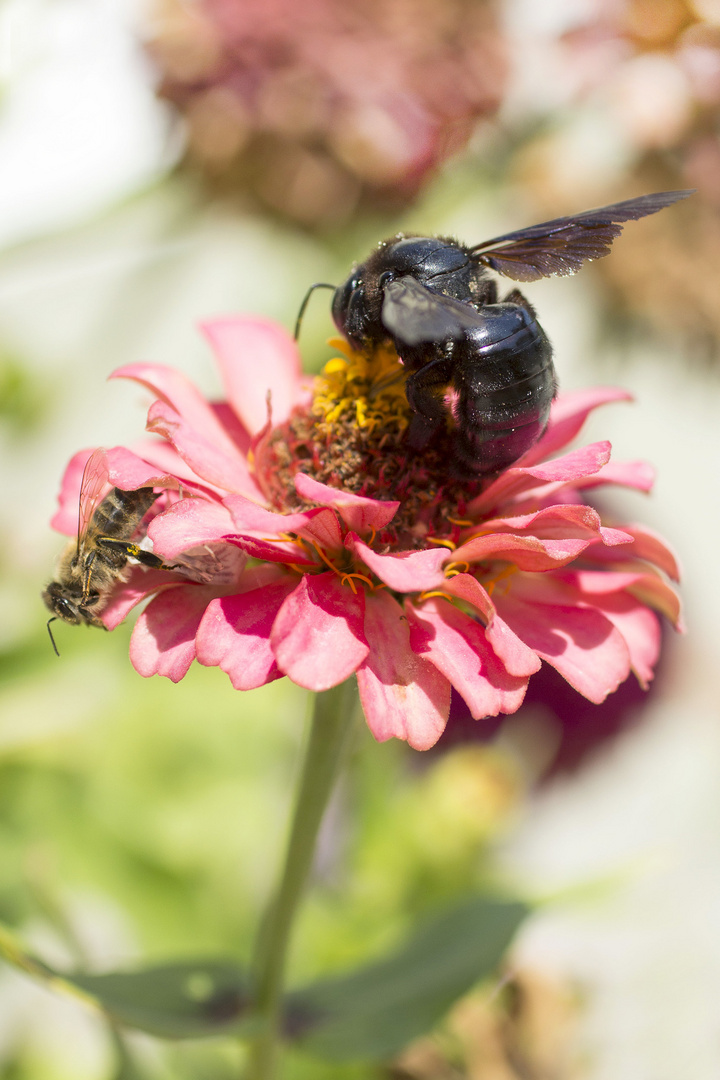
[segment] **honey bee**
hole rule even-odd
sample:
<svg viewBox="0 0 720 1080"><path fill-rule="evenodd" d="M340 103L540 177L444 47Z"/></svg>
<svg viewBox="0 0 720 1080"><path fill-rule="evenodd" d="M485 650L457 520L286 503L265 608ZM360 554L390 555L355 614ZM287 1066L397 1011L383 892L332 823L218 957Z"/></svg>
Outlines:
<svg viewBox="0 0 720 1080"><path fill-rule="evenodd" d="M58 618L72 625L84 624L105 628L99 616L109 601L113 586L126 578L129 570L128 559L155 569L174 570L176 566L167 564L157 555L139 546L133 540L144 517L159 495L150 486L127 491L114 487L107 491L109 485L107 459L104 449L96 449L88 460L83 473L79 501L79 518L77 539L70 542L61 557L55 577L43 591L42 598L52 614L47 625L54 651L59 654L49 625Z"/></svg>

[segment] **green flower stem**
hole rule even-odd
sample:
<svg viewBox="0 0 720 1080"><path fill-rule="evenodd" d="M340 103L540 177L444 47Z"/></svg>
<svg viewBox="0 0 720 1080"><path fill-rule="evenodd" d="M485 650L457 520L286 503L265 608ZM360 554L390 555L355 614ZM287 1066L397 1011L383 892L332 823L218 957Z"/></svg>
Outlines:
<svg viewBox="0 0 720 1080"><path fill-rule="evenodd" d="M260 1031L251 1047L248 1074L249 1080L275 1080L281 1031L281 1012L284 974L293 921L312 865L318 832L336 777L354 712L354 679L315 696L311 726L298 788L293 820L282 875L275 895L268 908L259 933L254 962L255 984L255 1004Z"/></svg>

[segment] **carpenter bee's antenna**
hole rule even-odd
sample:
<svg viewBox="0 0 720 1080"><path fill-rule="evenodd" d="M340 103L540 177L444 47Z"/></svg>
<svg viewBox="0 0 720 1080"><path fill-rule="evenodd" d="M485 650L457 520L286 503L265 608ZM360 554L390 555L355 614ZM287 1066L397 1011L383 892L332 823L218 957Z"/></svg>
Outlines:
<svg viewBox="0 0 720 1080"><path fill-rule="evenodd" d="M53 616L48 621L47 626L48 632L55 654L59 657L60 655L55 642L50 626L51 623L56 620L57 617Z"/></svg>
<svg viewBox="0 0 720 1080"><path fill-rule="evenodd" d="M310 286L301 304L295 325L294 336L294 340L298 341L301 326L301 322L310 298L314 290L318 288L326 288L335 290L336 286L329 283L317 282Z"/></svg>

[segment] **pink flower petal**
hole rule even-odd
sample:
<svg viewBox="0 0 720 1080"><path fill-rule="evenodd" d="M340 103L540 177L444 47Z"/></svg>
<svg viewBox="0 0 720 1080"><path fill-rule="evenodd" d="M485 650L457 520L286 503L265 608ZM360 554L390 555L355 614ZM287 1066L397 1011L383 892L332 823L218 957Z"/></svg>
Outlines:
<svg viewBox="0 0 720 1080"><path fill-rule="evenodd" d="M343 491L318 482L306 474L298 472L294 479L296 490L301 497L317 504L334 507L337 511L347 527L358 534L373 530L379 531L391 521L400 505L399 502L384 501L363 497L353 493Z"/></svg>
<svg viewBox="0 0 720 1080"><path fill-rule="evenodd" d="M252 443L252 436L239 419L236 413L228 403L224 402L211 402L210 406L214 414L225 431L246 459Z"/></svg>
<svg viewBox="0 0 720 1080"><path fill-rule="evenodd" d="M660 644L660 630L657 618L647 605L647 601L640 602L631 592L649 578L674 595L667 585L654 575L589 571L565 571L534 577L520 574L514 578L512 589L513 597L529 604L552 604L600 611L621 633L627 645L632 669L645 689L653 674L653 667L657 660Z"/></svg>
<svg viewBox="0 0 720 1080"><path fill-rule="evenodd" d="M162 365L133 364L120 367L109 378L125 378L133 380L148 388L175 413L181 414L184 422L208 443L230 458L241 457L238 447L226 431L210 404L193 384L182 372Z"/></svg>
<svg viewBox="0 0 720 1080"><path fill-rule="evenodd" d="M270 645L270 634L274 620L283 602L297 585L297 578L285 576L269 580L259 588L213 600L208 606L197 633L197 659L201 664L220 667L229 677L234 688L240 690L254 689L282 676Z"/></svg>
<svg viewBox="0 0 720 1080"><path fill-rule="evenodd" d="M560 571L552 576L555 582L566 584L589 597L600 596L610 593L621 592L641 581L645 575L642 571L618 571L576 570L568 569Z"/></svg>
<svg viewBox="0 0 720 1080"><path fill-rule="evenodd" d="M222 501L230 513L237 528L244 533L259 533L265 535L278 535L284 533L296 533L309 522L312 514L318 512L313 510L289 514L283 514L269 510L256 502L240 495L229 495Z"/></svg>
<svg viewBox="0 0 720 1080"><path fill-rule="evenodd" d="M520 677L527 677L539 670L541 666L541 662L538 656L508 625L497 613L485 631L486 639L502 663L509 674Z"/></svg>
<svg viewBox="0 0 720 1080"><path fill-rule="evenodd" d="M577 557L588 545L589 541L584 539L541 540L533 536L519 536L503 533L492 533L487 535L476 537L459 547L453 554L453 561L480 562L501 560L515 564L519 569L527 571L546 571L565 565Z"/></svg>
<svg viewBox="0 0 720 1080"><path fill-rule="evenodd" d="M681 573L680 566L676 555L664 539L648 528L635 525L625 526L625 531L633 537L634 542L629 553L636 558L642 559L650 562L662 570L674 581L679 581Z"/></svg>
<svg viewBox="0 0 720 1080"><path fill-rule="evenodd" d="M133 607L161 589L187 584L187 580L180 575L160 570L154 570L133 564L126 579L115 587L108 603L101 613L101 619L107 630L112 630L121 624Z"/></svg>
<svg viewBox="0 0 720 1080"><path fill-rule="evenodd" d="M153 543L153 549L166 560L171 560L182 552L195 546L219 540L233 528L232 518L228 510L220 503L199 498L188 498L175 503L151 521L148 527L148 535Z"/></svg>
<svg viewBox="0 0 720 1080"><path fill-rule="evenodd" d="M645 492L651 492L656 476L656 470L647 462L638 459L637 461L617 462L610 461L595 474L573 482L574 486L580 490L585 490L606 484L611 484L627 487Z"/></svg>
<svg viewBox="0 0 720 1080"><path fill-rule="evenodd" d="M654 675L654 667L659 657L661 642L661 632L659 620L652 610L633 596L626 593L615 593L603 596L600 610L613 624L623 636L629 651L631 667L642 687L646 690Z"/></svg>
<svg viewBox="0 0 720 1080"><path fill-rule="evenodd" d="M354 672L367 656L369 648L364 631L365 596L363 590L353 593L333 572L314 576L304 575L298 586L285 600L274 622L270 641L278 666L297 684L310 690L321 691L342 683Z"/></svg>
<svg viewBox="0 0 720 1080"><path fill-rule="evenodd" d="M626 525L623 530L633 538L633 543L619 552L608 551L606 547L595 543L589 546L583 557L599 563L642 560L653 564L659 568L674 581L679 581L680 569L677 558L667 543L657 534L646 528L635 525Z"/></svg>
<svg viewBox="0 0 720 1080"><path fill-rule="evenodd" d="M654 574L643 574L639 580L628 587L628 592L646 604L664 614L678 632L685 633L685 627L680 599L671 587L666 584L660 577Z"/></svg>
<svg viewBox="0 0 720 1080"><path fill-rule="evenodd" d="M316 508L307 512L306 517L306 522L298 528L298 535L312 542L316 542L321 547L331 552L337 552L343 549L343 537L337 515L331 508Z"/></svg>
<svg viewBox="0 0 720 1080"><path fill-rule="evenodd" d="M152 437L139 440L132 446L135 453L157 469L158 474L162 473L176 477L179 491L184 494L196 494L208 498L226 494L222 488L207 481L201 481L168 441L161 437L157 438Z"/></svg>
<svg viewBox="0 0 720 1080"><path fill-rule="evenodd" d="M473 605L482 615L486 623L490 623L497 613L488 591L471 575L467 573L458 573L446 578L442 585L442 591L465 602Z"/></svg>
<svg viewBox="0 0 720 1080"><path fill-rule="evenodd" d="M534 651L524 644L499 616L487 590L470 574L460 573L446 579L442 587L442 591L475 607L483 617L485 625L485 638L510 675L526 677L540 669L541 662Z"/></svg>
<svg viewBox="0 0 720 1080"><path fill-rule="evenodd" d="M252 557L270 562L283 563L289 565L306 566L311 567L317 565L315 561L307 556L301 547L292 541L278 542L260 539L252 536L233 534L229 534L223 537L226 542L236 545Z"/></svg>
<svg viewBox="0 0 720 1080"><path fill-rule="evenodd" d="M518 678L510 675L486 641L483 627L447 601L437 598L432 598L417 607L408 601L405 606L410 625L410 643L414 652L430 660L463 697L475 719L516 711L522 703L527 685L527 678Z"/></svg>
<svg viewBox="0 0 720 1080"><path fill-rule="evenodd" d="M210 343L219 365L228 400L252 436L261 430L267 419L267 396L270 391L273 424L283 423L301 395L301 364L297 345L286 330L268 319L231 316L202 323L200 328Z"/></svg>
<svg viewBox="0 0 720 1080"><path fill-rule="evenodd" d="M131 637L130 646L130 659L137 672L146 677L156 674L165 676L176 683L185 676L195 656L195 636L202 617L215 592L211 589L200 586L186 585L166 590L155 597L138 618Z"/></svg>
<svg viewBox="0 0 720 1080"><path fill-rule="evenodd" d="M598 704L628 676L630 669L629 650L622 635L599 610L527 603L517 599L511 594L497 597L496 603L500 616L518 636L544 660L553 665L569 683L589 700Z"/></svg>
<svg viewBox="0 0 720 1080"><path fill-rule="evenodd" d="M157 467L149 463L130 450L123 447L115 447L105 451L108 468L108 480L111 485L126 490L135 490L141 487L159 487L173 489L178 489L180 485L176 477L172 474L159 472Z"/></svg>
<svg viewBox="0 0 720 1080"><path fill-rule="evenodd" d="M410 551L384 555L378 554L351 532L346 539L347 548L368 567L384 583L397 592L416 592L445 586L445 576L441 566L450 558L451 553L444 547L431 548L419 551Z"/></svg>
<svg viewBox="0 0 720 1080"><path fill-rule="evenodd" d="M231 515L236 526L245 534L260 533L263 537L293 533L313 541L330 550L343 549L343 540L336 514L332 509L320 507L297 513L282 514L271 511L237 495L232 495L223 500Z"/></svg>
<svg viewBox="0 0 720 1080"><path fill-rule="evenodd" d="M525 498L513 499L511 504L515 513L522 514L526 507L535 511L538 507L545 507L559 503L581 502L581 492L608 484L626 487L644 492L651 492L655 478L655 470L645 461L618 462L610 461L595 473L569 482L560 481L533 488Z"/></svg>
<svg viewBox="0 0 720 1080"><path fill-rule="evenodd" d="M581 429L590 412L602 405L619 401L632 401L632 395L620 388L600 387L560 394L552 404L549 423L545 433L521 460L523 467L542 460L561 449L574 439Z"/></svg>
<svg viewBox="0 0 720 1080"><path fill-rule="evenodd" d="M262 498L261 494L250 471L246 460L229 439L218 440L211 438L190 424L185 417L163 401L157 400L150 408L148 413L147 430L166 438L196 475L227 492L237 492L252 498Z"/></svg>
<svg viewBox="0 0 720 1080"><path fill-rule="evenodd" d="M567 453L546 463L524 467L514 466L506 470L469 504L467 509L470 516L486 515L506 501L543 484L574 481L596 473L610 460L611 444L606 441L601 441Z"/></svg>
<svg viewBox="0 0 720 1080"><path fill-rule="evenodd" d="M540 539L553 539L586 538L590 541L600 536L605 544L612 545L632 542L632 536L619 530L603 527L598 513L590 507L579 504L556 504L534 513L515 517L502 517L483 522L482 527L482 535L495 532L519 535L529 533Z"/></svg>
<svg viewBox="0 0 720 1080"><path fill-rule="evenodd" d="M428 661L411 650L407 618L399 604L384 590L366 596L365 632L370 648L369 656L356 672L361 702L370 730L379 742L394 737L405 739L414 749L423 750L433 746L444 730L449 713L451 683Z"/></svg>

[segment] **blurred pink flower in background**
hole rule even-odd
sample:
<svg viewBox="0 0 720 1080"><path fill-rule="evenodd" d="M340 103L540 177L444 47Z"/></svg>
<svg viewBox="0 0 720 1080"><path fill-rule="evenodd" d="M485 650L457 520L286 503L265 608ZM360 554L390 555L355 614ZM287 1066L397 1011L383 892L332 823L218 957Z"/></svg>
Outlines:
<svg viewBox="0 0 720 1080"><path fill-rule="evenodd" d="M697 188L692 206L673 218L658 218L629 233L612 257L593 269L603 287L606 323L623 329L630 320L644 332L654 325L666 339L678 341L704 355L720 355L720 308L716 302L720 281L717 253L720 237L720 9L716 3L691 0L595 0L581 6L562 0L555 8L554 30L533 32L532 11L517 23L527 32L521 48L515 39L515 84L524 84L519 111L525 125L509 166L508 180L520 183L536 204L535 215L550 218L575 206L597 205L649 189ZM535 125L527 124L527 109L535 113ZM537 89L537 72L543 71L543 80Z"/></svg>
<svg viewBox="0 0 720 1080"><path fill-rule="evenodd" d="M146 528L156 552L173 565L205 551L209 571L200 581L137 566L115 590L101 617L113 629L139 601L152 597L134 626L130 657L139 673L181 680L194 660L223 668L237 689L252 689L285 675L308 690L324 691L355 674L367 722L376 738L400 737L421 750L435 744L447 722L452 686L461 694L475 719L518 710L532 674L546 661L591 702L601 702L633 671L643 687L651 681L660 646L659 611L679 626L679 600L667 580L679 577L676 562L661 538L638 526L609 526L583 500L583 493L609 483L649 491L653 473L643 462L611 463L609 442L566 451L588 414L600 404L628 399L623 390L599 389L558 397L545 435L519 462L486 485L448 480L445 457L439 479L422 455L401 457L402 499L388 499L387 463L393 456L391 434L402 393L389 397L388 422L327 426L327 397L339 368L358 359L332 361L313 389L302 375L297 347L282 328L262 319L227 318L203 326L219 364L228 400L212 405L177 370L134 364L114 373L147 386L157 397L149 409L147 430L163 438L132 450L108 450L109 482L124 489L151 485L167 489L166 504ZM54 526L72 535L85 453L75 456L66 474ZM370 448L383 447L376 475L367 464L339 484L336 469L354 459L347 442L355 430ZM346 405L350 417L364 415L366 398ZM387 409L377 394L374 408Z"/></svg>
<svg viewBox="0 0 720 1080"><path fill-rule="evenodd" d="M309 225L338 222L350 216L361 197L380 205L397 206L411 199L440 163L466 145L479 120L494 115L502 100L507 66L495 5L487 0L382 0L363 0L349 5L339 0L312 0L301 4L288 0L203 0L190 6L174 0L161 0L153 15L148 48L161 75L159 93L179 110L186 122L188 158L225 189L250 193L275 211Z"/></svg>

